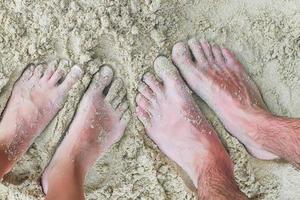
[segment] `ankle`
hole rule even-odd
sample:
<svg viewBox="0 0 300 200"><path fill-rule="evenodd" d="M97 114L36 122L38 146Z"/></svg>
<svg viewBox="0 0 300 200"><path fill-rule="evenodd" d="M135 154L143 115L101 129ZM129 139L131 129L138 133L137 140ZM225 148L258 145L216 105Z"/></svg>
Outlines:
<svg viewBox="0 0 300 200"><path fill-rule="evenodd" d="M197 161L195 166L194 167L196 174L195 183L197 183L199 188L199 184L203 181L207 182L206 181L207 177L207 174L212 173L218 176L225 176L226 174L226 180L233 177L233 164L228 154L222 145L221 145L219 140L209 143L211 144L208 148L206 152L206 155L204 155Z"/></svg>
<svg viewBox="0 0 300 200"><path fill-rule="evenodd" d="M42 187L44 192L47 196L46 200L47 199L57 199L55 198L48 198L51 196L63 196L65 193L65 191L70 192L73 190L66 190L62 188L67 187L74 187L83 188L84 178L85 180L85 175L80 168L79 168L73 163L71 163L67 161L68 162L57 163L53 166L48 166L42 177ZM64 183L68 183L66 185L62 184ZM78 199L76 198L71 198L74 199ZM52 194L55 193L57 194ZM68 199L70 198L65 198Z"/></svg>
<svg viewBox="0 0 300 200"><path fill-rule="evenodd" d="M234 177L233 168L233 164L229 157L229 154L214 159L210 159L206 166L202 171L199 176L198 183L198 195L199 199L246 199L239 189L239 188L235 181ZM216 156L216 154L213 155Z"/></svg>
<svg viewBox="0 0 300 200"><path fill-rule="evenodd" d="M243 128L244 131L246 132L248 137L250 137L250 139L254 141L259 145L260 145L259 139L260 135L260 127L264 125L264 123L267 127L268 123L268 118L272 117L273 116L270 112L260 108L251 108L251 109L244 111L240 111L237 117L236 118L236 124Z"/></svg>
<svg viewBox="0 0 300 200"><path fill-rule="evenodd" d="M67 159L65 160L56 160L52 161L45 171L43 175L46 180L46 181L51 182L55 181L62 180L65 178L72 177L76 177L76 179L84 179L85 175L85 174L81 166L76 163L76 162L72 160Z"/></svg>
<svg viewBox="0 0 300 200"><path fill-rule="evenodd" d="M259 110L256 110L249 115L245 125L246 130L248 130L248 135L259 145L263 146L263 142L264 142L262 138L265 138L265 133L261 130L271 126L270 125L271 122L276 120L276 116L274 116L271 112L261 109L257 109Z"/></svg>
<svg viewBox="0 0 300 200"><path fill-rule="evenodd" d="M8 159L8 158L4 150L0 149L0 183L2 179L7 173L8 173L12 170L14 163Z"/></svg>

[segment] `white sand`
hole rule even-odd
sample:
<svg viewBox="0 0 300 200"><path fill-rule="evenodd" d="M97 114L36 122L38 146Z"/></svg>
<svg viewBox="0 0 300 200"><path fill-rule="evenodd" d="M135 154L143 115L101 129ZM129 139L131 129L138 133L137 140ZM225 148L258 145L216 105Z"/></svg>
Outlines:
<svg viewBox="0 0 300 200"><path fill-rule="evenodd" d="M300 2L296 0L218 0L183 0L179 1L163 0L104 0L100 1L86 0L49 0L45 1L29 0L2 0L0 4L0 92L0 111L4 108L15 80L19 77L26 64L32 62L36 63L58 57L67 59L84 65L87 73L81 82L72 91L64 108L32 146L10 174L4 183L0 185L0 199L39 199L43 197L38 179L63 137L68 126L71 121L78 103L93 74L100 65L107 64L114 68L116 75L124 79L133 112L136 88L143 73L147 71L153 71L153 59L161 54L170 55L171 47L179 40L185 40L194 36L211 40L233 49L258 84L270 109L278 115L296 117L300 115ZM105 155L90 172L86 184L86 199L175 199L196 199L195 194L186 185L176 167L172 167L167 159L144 134L143 128L134 116L124 138ZM283 162L265 162L257 160L248 155L242 145L229 135L212 112L198 98L199 104L218 131L235 164L236 178L242 191L254 199L300 199L300 172L288 164ZM62 67L69 69L71 64Z"/></svg>

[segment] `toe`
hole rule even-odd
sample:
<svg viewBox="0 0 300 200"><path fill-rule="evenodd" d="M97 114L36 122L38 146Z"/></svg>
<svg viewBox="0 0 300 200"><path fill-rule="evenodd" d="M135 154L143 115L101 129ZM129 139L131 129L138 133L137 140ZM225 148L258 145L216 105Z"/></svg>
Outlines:
<svg viewBox="0 0 300 200"><path fill-rule="evenodd" d="M65 73L65 71L61 69L57 69L53 74L49 80L49 84L53 86L57 85L62 78L64 77Z"/></svg>
<svg viewBox="0 0 300 200"><path fill-rule="evenodd" d="M45 172L44 172L41 179L41 183L42 189L45 195L46 193L47 195L48 189L48 180L47 180Z"/></svg>
<svg viewBox="0 0 300 200"><path fill-rule="evenodd" d="M58 61L56 60L52 61L48 64L48 65L46 69L42 78L42 80L47 81L51 78L54 73L58 63Z"/></svg>
<svg viewBox="0 0 300 200"><path fill-rule="evenodd" d="M225 59L226 65L234 71L238 73L243 73L245 70L244 66L238 61L234 53L228 49L226 48L222 48L221 50L223 55Z"/></svg>
<svg viewBox="0 0 300 200"><path fill-rule="evenodd" d="M193 54L195 59L198 63L207 65L207 59L200 43L197 39L193 38L188 41L189 48L190 48Z"/></svg>
<svg viewBox="0 0 300 200"><path fill-rule="evenodd" d="M226 63L231 64L235 63L236 61L236 59L235 54L228 49L226 48L222 48L221 50L226 62Z"/></svg>
<svg viewBox="0 0 300 200"><path fill-rule="evenodd" d="M138 118L143 124L147 129L150 125L150 117L148 113L140 107L138 106L136 109L136 113Z"/></svg>
<svg viewBox="0 0 300 200"><path fill-rule="evenodd" d="M191 68L195 65L194 64L191 53L188 47L185 43L180 42L180 43L175 44L172 50L172 59L175 64L180 68Z"/></svg>
<svg viewBox="0 0 300 200"><path fill-rule="evenodd" d="M182 43L178 43L173 47L172 54L172 59L177 68L179 69L181 73L185 78L187 77L191 77L199 73L196 71L200 70L196 68L196 63L194 63L193 59L188 46L186 44Z"/></svg>
<svg viewBox="0 0 300 200"><path fill-rule="evenodd" d="M136 104L141 108L147 112L150 113L151 108L152 106L149 100L146 99L143 95L139 94L136 96Z"/></svg>
<svg viewBox="0 0 300 200"><path fill-rule="evenodd" d="M222 65L226 64L225 63L225 57L224 59L223 54L220 47L218 45L214 44L212 47L213 56L215 59L217 63L217 64Z"/></svg>
<svg viewBox="0 0 300 200"><path fill-rule="evenodd" d="M121 89L123 89L123 83L122 79L118 78L116 78L113 82L105 98L106 101L110 103L117 97Z"/></svg>
<svg viewBox="0 0 300 200"><path fill-rule="evenodd" d="M161 56L157 58L154 63L154 67L155 71L162 80L163 80L164 84L174 84L174 81L182 81L182 80L177 69L166 57L162 56Z"/></svg>
<svg viewBox="0 0 300 200"><path fill-rule="evenodd" d="M28 65L27 65L23 73L22 74L21 78L20 76L20 81L26 81L30 79L33 75L35 70L35 66L34 64L30 64Z"/></svg>
<svg viewBox="0 0 300 200"><path fill-rule="evenodd" d="M46 67L46 65L44 64L40 64L38 65L37 65L34 71L33 78L37 80L38 80L42 77L44 70Z"/></svg>
<svg viewBox="0 0 300 200"><path fill-rule="evenodd" d="M213 62L214 60L214 59L210 43L206 41L202 42L201 41L201 46L204 52L206 57L209 62Z"/></svg>
<svg viewBox="0 0 300 200"><path fill-rule="evenodd" d="M143 79L144 83L145 83L149 86L156 96L161 96L162 92L162 84L156 79L154 75L150 73L146 73L143 77Z"/></svg>
<svg viewBox="0 0 300 200"><path fill-rule="evenodd" d="M130 110L131 109L127 109L123 114L121 117L121 123L125 124L126 126L128 124L131 118L132 114Z"/></svg>
<svg viewBox="0 0 300 200"><path fill-rule="evenodd" d="M154 65L155 71L158 75L160 79L162 79L164 86L165 91L166 93L170 92L174 94L174 91L178 91L182 94L186 94L188 90L186 85L179 73L179 72L172 62L167 59L168 58L162 56L158 58L155 61Z"/></svg>
<svg viewBox="0 0 300 200"><path fill-rule="evenodd" d="M123 102L118 106L116 110L119 115L120 119L121 118L125 111L128 110L129 106L129 105L128 101L125 101Z"/></svg>
<svg viewBox="0 0 300 200"><path fill-rule="evenodd" d="M113 71L110 67L106 66L103 66L98 73L95 74L92 82L90 86L90 89L100 92L103 94L104 89L110 84L113 78Z"/></svg>
<svg viewBox="0 0 300 200"><path fill-rule="evenodd" d="M82 68L78 65L74 65L71 69L67 76L66 75L66 79L62 82L60 86L59 86L61 90L66 91L70 90L75 83L81 78L82 78L83 74L84 74Z"/></svg>
<svg viewBox="0 0 300 200"><path fill-rule="evenodd" d="M118 92L117 96L112 100L111 104L113 109L115 109L119 106L126 95L126 90L123 88L122 90Z"/></svg>
<svg viewBox="0 0 300 200"><path fill-rule="evenodd" d="M70 67L71 66L71 62L68 60L64 59L60 59L58 63L58 68L64 69Z"/></svg>
<svg viewBox="0 0 300 200"><path fill-rule="evenodd" d="M142 84L141 82L138 88L138 91L146 98L150 101L155 97L155 96L153 92L149 87L149 86L142 82Z"/></svg>
<svg viewBox="0 0 300 200"><path fill-rule="evenodd" d="M53 59L55 60L52 60L48 62L48 66L51 68L57 68L57 67L59 64L59 60L57 59ZM53 73L54 73L54 72L53 71ZM49 76L49 78L50 78L50 77Z"/></svg>

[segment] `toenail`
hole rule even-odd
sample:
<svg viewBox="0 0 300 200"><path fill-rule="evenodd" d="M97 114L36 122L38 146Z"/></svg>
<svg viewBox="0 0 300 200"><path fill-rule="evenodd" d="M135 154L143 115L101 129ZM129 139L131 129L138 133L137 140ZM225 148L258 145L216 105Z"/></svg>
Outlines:
<svg viewBox="0 0 300 200"><path fill-rule="evenodd" d="M113 71L110 67L106 66L103 66L100 71L100 74L104 77L111 77L113 75Z"/></svg>
<svg viewBox="0 0 300 200"><path fill-rule="evenodd" d="M124 84L122 79L120 78L116 78L114 81L113 86L114 84L114 88L118 88L119 89L123 88L123 86Z"/></svg>
<svg viewBox="0 0 300 200"><path fill-rule="evenodd" d="M30 64L29 63L27 67L30 69L34 69L35 65L36 64L31 63Z"/></svg>
<svg viewBox="0 0 300 200"><path fill-rule="evenodd" d="M61 59L59 62L58 67L61 68L67 68L65 67L69 66L69 61L65 59Z"/></svg>
<svg viewBox="0 0 300 200"><path fill-rule="evenodd" d="M188 51L189 51L187 47L184 45L177 51L177 55L179 56L183 56L189 53Z"/></svg>
<svg viewBox="0 0 300 200"><path fill-rule="evenodd" d="M48 64L50 67L54 67L58 65L58 60L56 59L54 60L50 60L52 61L48 62Z"/></svg>
<svg viewBox="0 0 300 200"><path fill-rule="evenodd" d="M43 67L46 66L42 64L38 64L36 68L37 70L41 70L45 68Z"/></svg>
<svg viewBox="0 0 300 200"><path fill-rule="evenodd" d="M136 101L139 101L141 98L141 94L137 94L136 99Z"/></svg>
<svg viewBox="0 0 300 200"><path fill-rule="evenodd" d="M140 83L139 87L138 88L139 91L142 91L147 88L147 85L143 83Z"/></svg>
<svg viewBox="0 0 300 200"><path fill-rule="evenodd" d="M195 38L190 38L192 39L189 39L188 43L197 43L199 41Z"/></svg>
<svg viewBox="0 0 300 200"><path fill-rule="evenodd" d="M147 79L153 76L152 75L150 72L148 72L144 74L143 78L145 79L146 78Z"/></svg>
<svg viewBox="0 0 300 200"><path fill-rule="evenodd" d="M71 70L72 70L72 72L75 78L76 77L81 77L83 75L83 71L81 67L78 65L74 65Z"/></svg>

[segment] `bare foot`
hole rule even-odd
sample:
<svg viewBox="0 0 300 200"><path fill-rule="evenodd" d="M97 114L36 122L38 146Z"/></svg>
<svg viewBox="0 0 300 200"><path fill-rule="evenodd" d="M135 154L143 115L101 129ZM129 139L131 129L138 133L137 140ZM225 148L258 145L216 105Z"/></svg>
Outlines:
<svg viewBox="0 0 300 200"><path fill-rule="evenodd" d="M236 58L232 52L225 48L221 48L217 45L211 45L207 42L200 42L195 39L191 39L187 45L183 43L178 43L174 46L172 55L173 61L177 66L190 87L215 111L223 123L227 130L241 141L252 155L260 159L275 159L277 156L265 150L256 140L258 134L257 125L259 122L258 114L266 112L267 108L255 83L250 79L241 63Z"/></svg>
<svg viewBox="0 0 300 200"><path fill-rule="evenodd" d="M42 185L45 193L47 194L50 190L54 191L54 187L58 187L62 180L64 182L73 178L84 180L87 171L96 161L112 144L116 142L122 137L130 116L129 105L126 97L126 92L122 80L118 79L114 80L106 97L103 93L104 89L111 83L113 76L113 72L110 67L104 66L94 77L79 106L79 108L67 134L55 154L52 160L42 176ZM77 174L68 174L74 172ZM67 184L72 184L71 182Z"/></svg>
<svg viewBox="0 0 300 200"><path fill-rule="evenodd" d="M37 66L33 65L29 65L15 85L7 106L3 114L3 118L0 124L0 164L1 168L0 177L9 172L14 164L30 146L34 140L43 130L62 107L69 90L79 78L83 75L83 71L78 66L74 66L66 77L66 79L62 81L63 77L63 71L55 68L59 62L55 61L48 65L46 64L41 64Z"/></svg>
<svg viewBox="0 0 300 200"><path fill-rule="evenodd" d="M214 169L224 165L222 172L230 174L233 178L232 171L232 164L229 157L218 138L214 130L207 121L194 101L179 73L174 65L164 57L160 57L154 62L155 71L164 83L161 83L150 73L145 74L143 80L139 88L139 93L136 98L137 106L137 114L139 119L145 126L147 133L150 137L166 155L172 159L184 169L197 187L200 174L207 172L207 167Z"/></svg>

